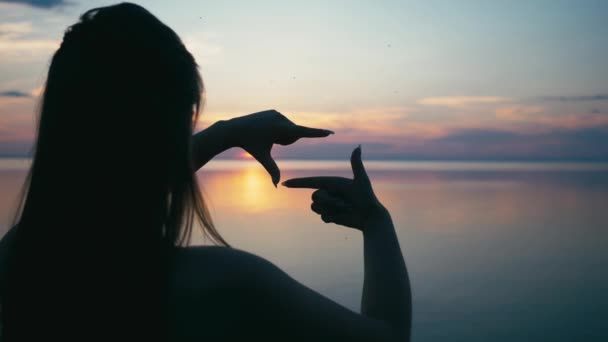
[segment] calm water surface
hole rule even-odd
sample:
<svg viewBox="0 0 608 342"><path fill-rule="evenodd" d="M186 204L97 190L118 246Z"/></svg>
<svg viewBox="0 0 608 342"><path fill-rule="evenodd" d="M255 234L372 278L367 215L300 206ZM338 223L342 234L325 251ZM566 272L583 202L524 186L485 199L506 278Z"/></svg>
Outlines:
<svg viewBox="0 0 608 342"><path fill-rule="evenodd" d="M366 162L377 195L391 211L412 281L414 300L413 341L608 341L608 164L542 163L375 162ZM300 281L345 306L358 311L362 284L362 238L357 231L322 222L318 216L309 210L311 190L274 188L262 168L252 162L215 161L198 173L208 202L219 231L236 247L256 253L272 261ZM4 232L27 166L27 160L0 160L0 233ZM350 176L349 162L321 162L279 161L283 180L293 177L324 175ZM194 243L205 243L199 236Z"/></svg>

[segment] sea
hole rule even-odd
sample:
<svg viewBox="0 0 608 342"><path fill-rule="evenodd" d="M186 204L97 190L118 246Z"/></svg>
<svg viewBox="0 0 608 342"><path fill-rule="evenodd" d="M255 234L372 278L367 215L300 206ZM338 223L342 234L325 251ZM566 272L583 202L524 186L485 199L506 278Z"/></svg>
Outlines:
<svg viewBox="0 0 608 342"><path fill-rule="evenodd" d="M364 161L377 196L391 213L411 280L413 295L412 341L608 341L608 163L538 162L379 161ZM205 199L217 228L232 246L257 254L273 262L298 281L352 311L359 311L363 279L363 249L361 233L352 229L324 222L310 208L312 190L275 187L262 167L250 160L219 160L211 162L197 173ZM7 231L29 163L28 159L0 159L0 235ZM349 161L278 160L282 180L298 177L334 175L352 177ZM195 234L192 244L208 244L200 234Z"/></svg>

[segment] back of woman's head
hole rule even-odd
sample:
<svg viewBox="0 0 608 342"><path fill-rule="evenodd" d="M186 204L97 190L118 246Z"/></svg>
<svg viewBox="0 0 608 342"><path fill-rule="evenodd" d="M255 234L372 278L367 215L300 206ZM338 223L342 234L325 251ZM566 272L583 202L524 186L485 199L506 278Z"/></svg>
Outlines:
<svg viewBox="0 0 608 342"><path fill-rule="evenodd" d="M84 207L72 211L71 216L84 213L84 218L90 218L89 211L95 212L100 208L91 206L91 201L99 201L102 208L117 210L95 220L125 221L132 217L138 221L148 218L158 221L157 215L167 216L165 210L182 202L194 178L190 161L190 140L193 120L201 103L202 84L195 61L175 33L143 8L132 4L122 4L91 10L82 15L80 22L69 28L59 49L52 60L42 104L38 140L33 168L32 183L39 177L63 193L74 191L71 205ZM162 206L151 212L148 201ZM147 210L138 217L134 214L138 208ZM169 219L175 220L183 215L175 215ZM179 231L164 232L173 235ZM160 204L159 198L168 201Z"/></svg>
<svg viewBox="0 0 608 342"><path fill-rule="evenodd" d="M32 165L26 186L11 259L8 284L3 296L3 317L5 337L23 340L31 326L43 324L61 336L72 323L64 319L78 319L83 327L129 328L126 321L132 314L157 320L161 314L168 258L172 246L188 241L193 223L198 220L206 234L218 243L226 244L214 228L200 196L191 163L191 134L202 100L203 86L194 59L174 32L142 7L125 3L91 10L83 14L79 22L67 29L60 47L52 59L41 104L37 141ZM116 310L105 322L94 322L104 310ZM67 310L68 314L51 315L60 306Z"/></svg>

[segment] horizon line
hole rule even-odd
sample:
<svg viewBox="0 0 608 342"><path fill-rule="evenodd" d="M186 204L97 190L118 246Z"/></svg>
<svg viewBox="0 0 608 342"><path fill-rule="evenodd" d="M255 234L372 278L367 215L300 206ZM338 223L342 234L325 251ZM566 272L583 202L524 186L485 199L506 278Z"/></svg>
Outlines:
<svg viewBox="0 0 608 342"><path fill-rule="evenodd" d="M552 158L548 157L540 158L486 158L448 158L450 157L438 158L410 157L382 158L373 157L364 158L364 160L378 162L469 162L473 163L480 162L489 162L494 163L498 162L513 163L533 163L535 162L542 163L608 163L608 158ZM349 162L350 158L299 158L287 157L285 158L272 158L277 162L288 162L292 161L303 162ZM223 157L219 156L209 161L219 161L258 162L254 159L250 159ZM31 160L32 156L20 155L0 155L0 159L7 160Z"/></svg>

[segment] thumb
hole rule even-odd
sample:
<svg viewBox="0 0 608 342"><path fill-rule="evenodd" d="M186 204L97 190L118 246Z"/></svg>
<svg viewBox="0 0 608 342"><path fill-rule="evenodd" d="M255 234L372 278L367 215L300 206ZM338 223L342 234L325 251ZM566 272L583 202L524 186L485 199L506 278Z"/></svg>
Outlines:
<svg viewBox="0 0 608 342"><path fill-rule="evenodd" d="M263 148L252 150L250 153L266 170L270 175L274 186L276 187L280 179L280 171L276 163L272 157L270 151L271 153L271 146L267 148Z"/></svg>
<svg viewBox="0 0 608 342"><path fill-rule="evenodd" d="M351 165L355 181L356 180L362 180L367 182L370 180L369 179L365 170L361 157L361 147L360 145L352 152L351 159Z"/></svg>

